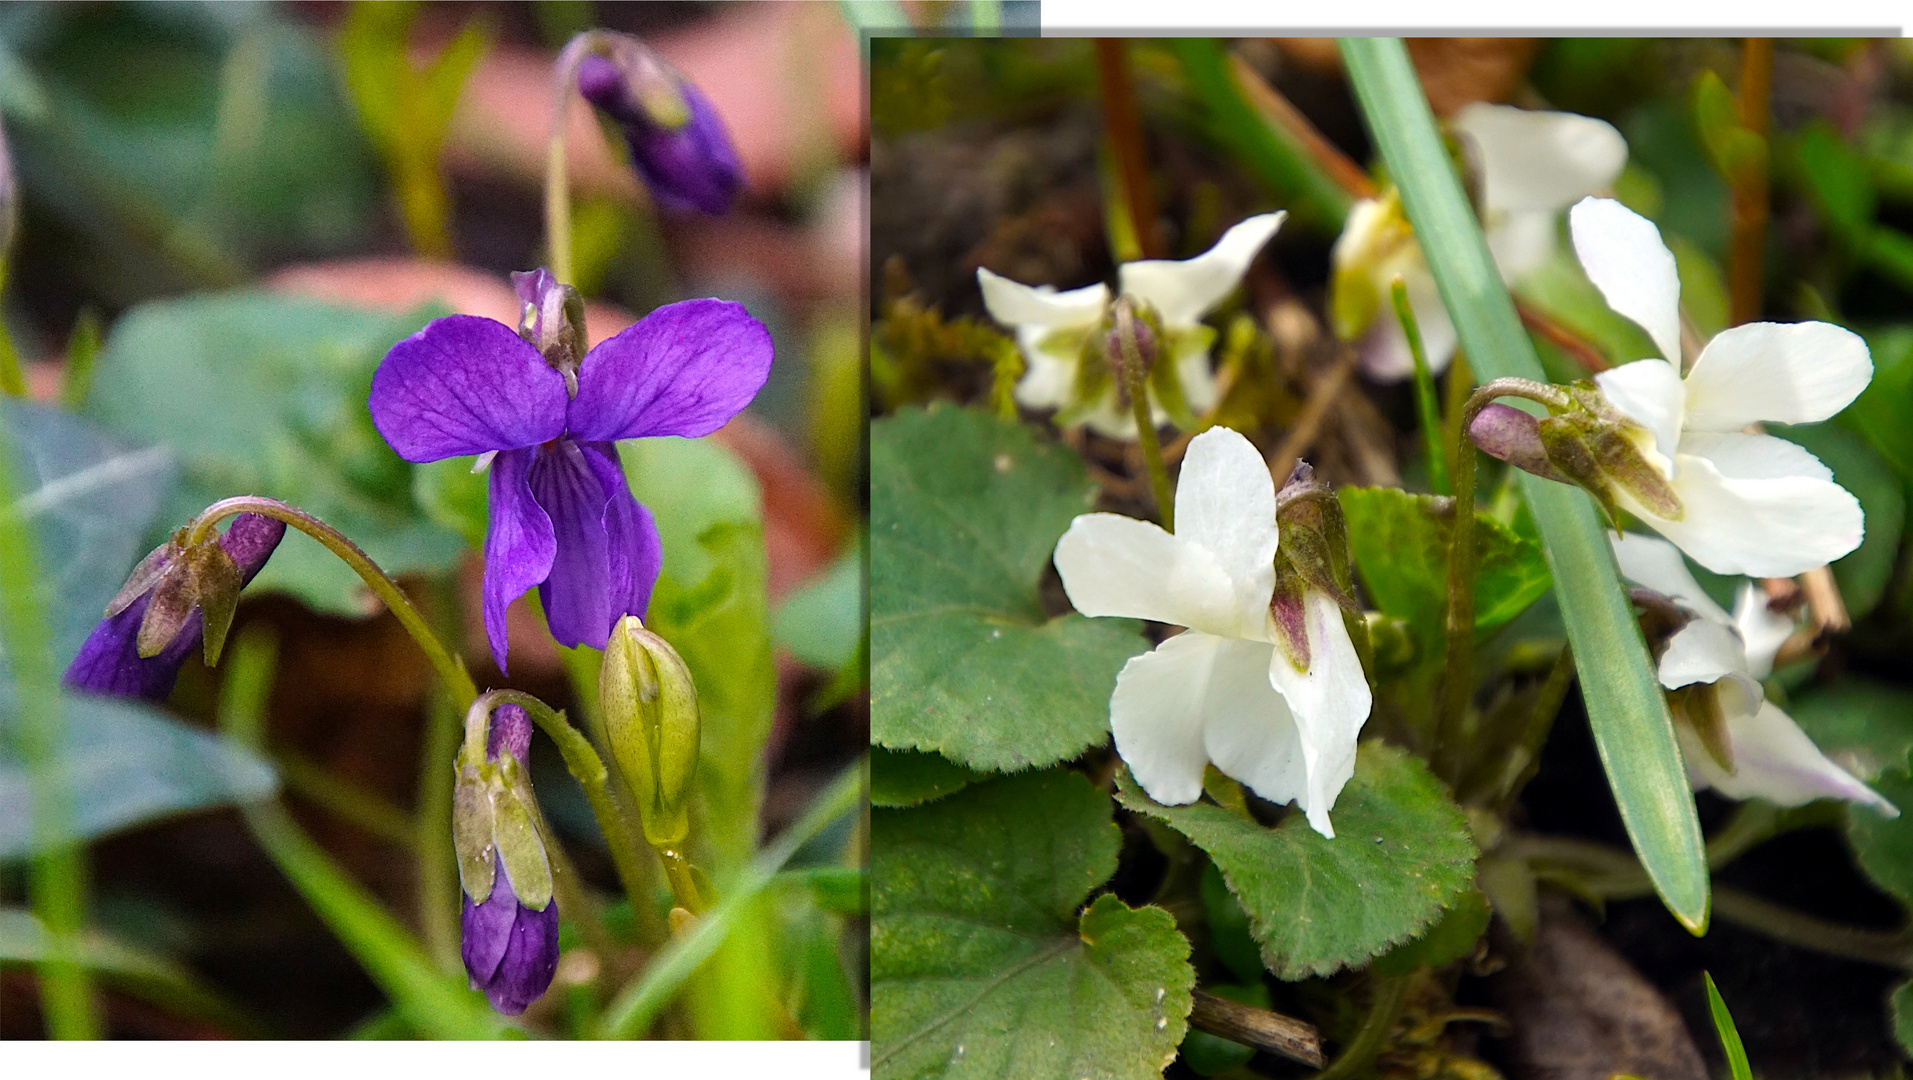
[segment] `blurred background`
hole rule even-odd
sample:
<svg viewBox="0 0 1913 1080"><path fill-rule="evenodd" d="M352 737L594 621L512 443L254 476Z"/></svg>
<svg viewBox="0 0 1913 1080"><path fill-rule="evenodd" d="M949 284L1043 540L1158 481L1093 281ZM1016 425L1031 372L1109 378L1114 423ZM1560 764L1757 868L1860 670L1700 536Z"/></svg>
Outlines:
<svg viewBox="0 0 1913 1080"><path fill-rule="evenodd" d="M404 466L377 436L363 407L371 374L387 348L437 315L463 311L517 323L508 274L544 262L543 185L555 54L574 34L594 26L639 35L710 98L735 141L748 186L725 217L662 214L633 174L624 147L574 94L567 135L576 273L594 343L665 302L711 295L741 302L772 331L777 355L767 387L705 450L649 450L636 485L668 534L736 521L763 526L777 699L767 736L724 764L763 785L761 837L775 835L866 745L860 527L866 513L860 320L864 124L858 39L833 4L413 3L8 4L0 7L0 107L12 169L4 193L15 225L2 311L32 405L1 403L25 494L107 461L119 472L37 520L58 664L64 667L135 560L210 501L241 492L285 498L337 526L403 582L457 640L480 687L503 685L477 621L484 478ZM277 666L264 724L265 771L207 737L222 678L191 659L165 709L68 717L74 746L100 766L77 790L105 1035L130 1038L402 1036L376 986L222 803L257 797L277 779L298 823L446 962L448 944L420 923L421 755L450 760L444 725L427 723L431 669L391 616L317 545L293 533L246 595L234 631L277 641ZM861 891L778 894L791 1035L858 1037L866 976ZM41 1036L34 928L22 922L28 878L25 778L18 757L0 759L0 1039ZM592 885L616 894L610 863L582 796L541 734L531 756L541 803ZM574 695L540 617L514 607L511 685L568 708ZM532 1030L566 1034L576 991L598 977L573 967L525 1019ZM813 860L844 859L850 824L816 841Z"/></svg>

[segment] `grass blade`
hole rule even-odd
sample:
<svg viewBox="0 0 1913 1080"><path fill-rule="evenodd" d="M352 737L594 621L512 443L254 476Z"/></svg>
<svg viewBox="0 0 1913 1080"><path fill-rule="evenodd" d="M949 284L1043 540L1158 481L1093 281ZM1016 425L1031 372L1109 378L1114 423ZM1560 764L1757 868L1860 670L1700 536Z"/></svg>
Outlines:
<svg viewBox="0 0 1913 1080"><path fill-rule="evenodd" d="M1593 503L1579 490L1523 473L1520 486L1539 528L1576 663L1597 748L1632 843L1665 905L1692 933L1704 933L1709 917L1709 885L1701 832L1667 708ZM1344 39L1341 49L1370 131L1401 189L1403 200L1477 379L1516 377L1546 381L1456 175L1403 44L1398 38Z"/></svg>
<svg viewBox="0 0 1913 1080"><path fill-rule="evenodd" d="M1752 1080L1752 1071L1736 1026L1710 974L1703 972L1710 1013L1730 1069L1730 1080Z"/></svg>

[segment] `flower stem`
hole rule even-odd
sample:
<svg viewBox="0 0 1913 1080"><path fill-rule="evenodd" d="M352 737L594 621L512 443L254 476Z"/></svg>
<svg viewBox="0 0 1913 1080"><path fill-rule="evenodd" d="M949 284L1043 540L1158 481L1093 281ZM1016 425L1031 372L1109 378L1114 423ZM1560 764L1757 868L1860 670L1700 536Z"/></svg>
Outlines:
<svg viewBox="0 0 1913 1080"><path fill-rule="evenodd" d="M418 791L419 812L413 826L419 867L418 912L428 950L440 968L456 973L460 964L459 884L455 852L451 848L454 771L452 764L459 741L459 714L447 688L440 686L429 698Z"/></svg>
<svg viewBox="0 0 1913 1080"><path fill-rule="evenodd" d="M1350 1040L1327 1068L1314 1075L1310 1080L1342 1080L1367 1074L1369 1067L1384 1047L1385 1041L1392 1031L1410 988L1410 976L1386 976L1371 971L1371 1001L1369 1010L1354 1038Z"/></svg>
<svg viewBox="0 0 1913 1080"><path fill-rule="evenodd" d="M1760 312L1766 235L1769 218L1769 188L1768 173L1763 155L1761 168L1741 170L1728 178L1733 187L1730 247L1728 266L1731 325L1737 325L1757 319ZM1770 126L1770 99L1773 59L1773 38L1744 38L1738 105L1739 125L1759 136L1764 145Z"/></svg>
<svg viewBox="0 0 1913 1080"><path fill-rule="evenodd" d="M1148 372L1137 344L1133 314L1124 303L1116 306L1116 336L1123 354L1122 372L1126 390L1137 425L1138 442L1163 528L1173 533L1173 496L1153 418L1148 393Z"/></svg>
<svg viewBox="0 0 1913 1080"><path fill-rule="evenodd" d="M1434 381L1426 356L1417 322L1409 302L1405 280L1398 273L1391 282L1391 294L1394 308L1407 340L1414 363L1414 388L1419 425L1423 436L1431 489L1437 495L1451 495L1449 456L1445 447L1437 403Z"/></svg>
<svg viewBox="0 0 1913 1080"><path fill-rule="evenodd" d="M705 914L706 906L695 880L690 862L686 856L672 846L661 845L654 847L677 901L677 905L695 915Z"/></svg>
<svg viewBox="0 0 1913 1080"><path fill-rule="evenodd" d="M238 496L217 502L205 509L188 527L187 545L206 543L219 520L242 513L252 513L282 521L313 538L348 565L386 605L427 655L456 704L467 707L477 696L476 688L461 659L446 649L430 629L422 614L384 571L347 537L311 514L274 499L257 496Z"/></svg>
<svg viewBox="0 0 1913 1080"><path fill-rule="evenodd" d="M621 882L634 908L649 904L648 879L638 867L635 856L638 849L631 826L618 812L610 796L607 770L602 760L583 733L569 723L563 713L555 711L534 696L514 690L491 690L483 699L492 707L507 703L520 705L557 746L570 772L578 781L605 837ZM479 746L481 759L485 747Z"/></svg>
<svg viewBox="0 0 1913 1080"><path fill-rule="evenodd" d="M554 65L554 97L548 136L544 206L548 269L561 284L573 284L571 205L568 176L567 140L569 115L573 104L579 65L598 39L595 32L588 31L574 37L560 54Z"/></svg>
<svg viewBox="0 0 1913 1080"><path fill-rule="evenodd" d="M1148 180L1143 136L1133 88L1127 69L1124 39L1100 38L1095 40L1099 86L1106 132L1115 156L1130 222L1144 258L1161 258L1164 254L1155 226L1156 215Z"/></svg>
<svg viewBox="0 0 1913 1080"><path fill-rule="evenodd" d="M1506 777L1502 789L1497 793L1493 804L1504 816L1538 769L1539 758L1574 675L1574 666L1571 647L1564 642L1536 698L1534 707L1517 743L1509 752L1509 763L1515 767Z"/></svg>

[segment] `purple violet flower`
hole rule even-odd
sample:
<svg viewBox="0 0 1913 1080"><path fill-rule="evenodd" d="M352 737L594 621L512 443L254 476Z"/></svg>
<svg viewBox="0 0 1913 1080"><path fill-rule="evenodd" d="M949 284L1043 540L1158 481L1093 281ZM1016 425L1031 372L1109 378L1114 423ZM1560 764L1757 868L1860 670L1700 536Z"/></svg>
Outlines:
<svg viewBox="0 0 1913 1080"><path fill-rule="evenodd" d="M621 37L613 42L614 55L588 54L581 59L577 79L580 94L618 123L629 146L633 163L659 202L674 210L699 210L712 216L726 213L743 184L743 173L729 135L714 107L700 91L639 43Z"/></svg>
<svg viewBox="0 0 1913 1080"><path fill-rule="evenodd" d="M513 276L527 309L526 338L496 320L463 314L438 319L391 348L373 377L368 405L376 428L404 460L422 463L460 455L495 455L490 462L490 523L484 547L483 615L495 661L506 670L506 606L536 584L552 635L564 646L604 647L613 624L626 613L643 617L661 565L661 544L650 513L630 494L614 443L624 438L709 435L747 405L763 385L772 362L771 335L739 304L713 299L689 300L661 307L573 362L564 359L569 323L562 319L562 289L543 270Z"/></svg>
<svg viewBox="0 0 1913 1080"><path fill-rule="evenodd" d="M106 617L91 633L63 676L65 686L101 695L136 697L159 703L169 696L185 658L202 645L204 615L195 608L165 649L153 657L141 658L137 648L137 637L155 590L151 586L123 609ZM286 525L276 519L249 513L237 514L227 532L217 540L240 571L242 587L262 569L285 533ZM154 581L168 560L162 555L157 563L149 567Z"/></svg>
<svg viewBox="0 0 1913 1080"><path fill-rule="evenodd" d="M502 858L493 850L494 876L491 892L484 901L475 905L468 894L463 897L461 952L472 989L484 991L493 1007L503 1015L519 1015L549 988L557 965L559 920L555 897L538 911L519 902ZM496 762L502 750L527 768L531 723L523 707L507 703L498 708L492 718L488 742L488 761Z"/></svg>

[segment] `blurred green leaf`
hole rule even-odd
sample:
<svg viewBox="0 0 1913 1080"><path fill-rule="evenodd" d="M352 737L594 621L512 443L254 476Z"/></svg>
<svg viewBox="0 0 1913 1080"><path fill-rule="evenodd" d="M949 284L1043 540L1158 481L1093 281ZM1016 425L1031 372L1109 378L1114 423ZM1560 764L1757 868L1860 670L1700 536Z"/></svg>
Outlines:
<svg viewBox="0 0 1913 1080"><path fill-rule="evenodd" d="M1895 326L1868 333L1866 337L1874 367L1874 375L1866 390L1836 418L1838 423L1860 433L1898 473L1905 482L1913 484L1913 326Z"/></svg>
<svg viewBox="0 0 1913 1080"><path fill-rule="evenodd" d="M1693 113L1700 141L1715 168L1735 187L1746 188L1758 184L1767 170L1768 149L1766 138L1740 124L1735 97L1713 70L1703 70L1696 78L1693 91Z"/></svg>
<svg viewBox="0 0 1913 1080"><path fill-rule="evenodd" d="M203 984L190 970L161 955L130 946L98 930L84 932L80 940L80 962L114 985L173 1014L208 1021L237 1036L260 1037L264 1034L258 1024L232 1003ZM45 929L30 911L0 907L0 963L36 964L47 958L49 943Z"/></svg>
<svg viewBox="0 0 1913 1080"><path fill-rule="evenodd" d="M838 1041L862 1039L863 1010L840 953L840 935L836 921L819 917L817 908L805 903L779 903L786 954L782 959L790 970L784 983L792 988L790 1011L809 1038ZM860 872L858 896L864 895Z"/></svg>
<svg viewBox="0 0 1913 1080"><path fill-rule="evenodd" d="M1186 1029L1194 974L1188 963L1189 947L1168 912L1156 907L1131 908L1105 893L1078 916L1086 895L1115 871L1119 839L1108 798L1072 771L1053 770L993 780L923 807L872 811L872 1073L881 1080L957 1075L1154 1078L1169 1064Z"/></svg>
<svg viewBox="0 0 1913 1080"><path fill-rule="evenodd" d="M986 776L952 762L938 754L911 750L893 750L874 745L871 750L871 801L874 806L903 807L934 800L955 792Z"/></svg>
<svg viewBox="0 0 1913 1080"><path fill-rule="evenodd" d="M1659 354L1648 335L1639 326L1611 310L1596 287L1586 278L1572 250L1565 244L1556 246L1547 260L1523 277L1517 289L1522 300L1595 346L1611 363L1618 364ZM1587 377L1578 367L1552 373L1564 382Z"/></svg>
<svg viewBox="0 0 1913 1080"><path fill-rule="evenodd" d="M1887 818L1873 807L1848 804L1846 808L1848 840L1860 869L1878 886L1894 895L1906 906L1913 909L1913 781L1905 765L1886 770L1871 780L1871 787L1903 812L1897 817Z"/></svg>
<svg viewBox="0 0 1913 1080"><path fill-rule="evenodd" d="M1829 685L1804 690L1788 704L1787 711L1822 751L1863 780L1870 781L1888 770L1913 768L1913 690L1851 674Z"/></svg>
<svg viewBox="0 0 1913 1080"><path fill-rule="evenodd" d="M412 494L417 505L431 521L460 535L473 551L482 551L484 539L489 526L488 507L489 473L471 471L477 458L466 456L413 465Z"/></svg>
<svg viewBox="0 0 1913 1080"><path fill-rule="evenodd" d="M1890 999L1891 1019L1895 1036L1903 1051L1913 1055L1913 980L1900 984L1892 993Z"/></svg>
<svg viewBox="0 0 1913 1080"><path fill-rule="evenodd" d="M457 535L429 520L413 497L411 471L374 430L365 404L373 372L391 345L429 321L428 310L398 316L255 292L236 292L149 303L130 310L115 323L99 362L88 413L119 433L169 446L181 464L182 481L161 521L167 527L182 524L217 499L239 494L265 495L297 505L345 533L390 574L448 572L464 549ZM284 590L322 611L355 615L364 612L358 576L315 542L290 532L252 587Z"/></svg>
<svg viewBox="0 0 1913 1080"><path fill-rule="evenodd" d="M224 740L181 723L141 703L64 692L65 742L61 752L75 836L88 839L177 813L230 803L251 803L271 796L278 786L275 774L266 761ZM0 686L0 858L16 858L33 851L31 799L27 769L16 744L20 720L12 693Z"/></svg>
<svg viewBox="0 0 1913 1080"><path fill-rule="evenodd" d="M176 470L172 453L159 446L130 450L85 419L31 404L0 400L0 424L21 474L13 478L12 488L20 493L20 508L34 525L46 602L53 617L53 660L61 668L70 662L144 552L149 533L173 489Z"/></svg>
<svg viewBox="0 0 1913 1080"><path fill-rule="evenodd" d="M1846 607L1855 620L1863 618L1878 604L1889 583L1901 545L1906 505L1906 484L1861 437L1835 424L1770 425L1769 432L1806 448L1833 471L1834 479L1860 501L1866 527L1860 547L1831 564Z"/></svg>
<svg viewBox="0 0 1913 1080"><path fill-rule="evenodd" d="M803 889L820 909L835 915L850 916L868 914L868 877L862 867L826 865L788 871L780 876L780 881L790 887Z"/></svg>
<svg viewBox="0 0 1913 1080"><path fill-rule="evenodd" d="M1336 839L1317 834L1300 813L1291 813L1272 829L1243 814L1207 802L1169 808L1152 802L1124 772L1118 798L1127 809L1163 820L1209 854L1247 915L1267 968L1281 979L1295 980L1357 966L1430 926L1470 888L1477 853L1464 817L1420 759L1373 739L1360 747L1355 774L1338 796L1332 815Z"/></svg>
<svg viewBox="0 0 1913 1080"><path fill-rule="evenodd" d="M1364 589L1380 611L1403 618L1424 640L1423 656L1440 656L1446 612L1446 577L1452 524L1440 510L1445 500L1431 495L1414 495L1395 488L1343 488L1337 492L1346 515L1356 567ZM1548 590L1550 579L1540 543L1477 511L1476 635L1478 639L1508 623Z"/></svg>
<svg viewBox="0 0 1913 1080"><path fill-rule="evenodd" d="M901 412L872 424L871 559L872 743L889 748L936 751L961 764L980 769L1018 769L1066 759L1108 738L1108 701L1122 664L1147 646L1134 620L1046 615L1038 589L1057 540L1077 515L1092 509L1095 490L1079 458L1062 446L1038 442L1024 425L970 409L936 408Z"/></svg>
<svg viewBox="0 0 1913 1080"><path fill-rule="evenodd" d="M856 658L865 633L864 602L864 539L860 532L828 569L793 593L775 615L773 639L804 663L827 670L838 670Z"/></svg>
<svg viewBox="0 0 1913 1080"><path fill-rule="evenodd" d="M1864 250L1875 218L1875 197L1864 159L1825 119L1818 119L1809 124L1798 138L1795 159L1800 177L1808 194L1823 216L1831 232L1854 250Z"/></svg>
<svg viewBox="0 0 1913 1080"><path fill-rule="evenodd" d="M1212 860L1204 868L1200 888L1210 949L1238 978L1250 982L1259 981L1264 972L1260 949L1250 929L1248 918Z"/></svg>

